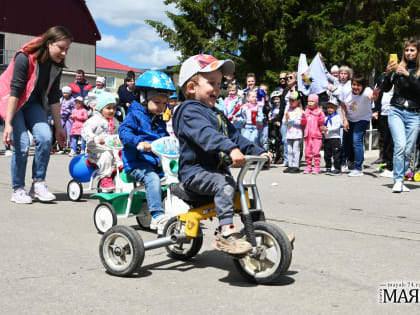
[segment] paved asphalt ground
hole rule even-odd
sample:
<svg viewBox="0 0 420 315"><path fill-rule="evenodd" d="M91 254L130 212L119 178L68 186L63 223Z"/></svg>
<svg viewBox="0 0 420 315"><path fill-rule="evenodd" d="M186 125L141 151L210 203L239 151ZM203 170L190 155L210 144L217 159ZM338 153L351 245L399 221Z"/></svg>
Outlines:
<svg viewBox="0 0 420 315"><path fill-rule="evenodd" d="M380 285L392 281L420 281L420 183L408 182L411 193L391 194L392 179L379 177L371 163L377 157L377 150L366 154L365 176L359 178L337 177L282 173L283 168L276 166L261 173L258 182L261 196L268 221L278 225L285 231L297 235L292 263L288 274L273 285L254 285L246 282L236 270L230 258L210 247L216 222L205 222L205 242L199 254L192 261L184 262L170 259L163 248L147 251L141 274L128 278L117 278L107 274L99 259L98 247L101 236L96 233L92 218L97 201L84 196L83 201L75 203L67 200L66 187L70 178L68 171L69 157L55 155L51 157L47 178L49 188L57 195L57 201L47 204L17 205L10 202L10 157L0 156L0 314L7 314L271 314L419 314L419 304L378 304ZM120 224L135 226L135 218L120 221ZM153 239L155 234L139 231L144 239ZM27 188L30 185L31 156L27 174Z"/></svg>

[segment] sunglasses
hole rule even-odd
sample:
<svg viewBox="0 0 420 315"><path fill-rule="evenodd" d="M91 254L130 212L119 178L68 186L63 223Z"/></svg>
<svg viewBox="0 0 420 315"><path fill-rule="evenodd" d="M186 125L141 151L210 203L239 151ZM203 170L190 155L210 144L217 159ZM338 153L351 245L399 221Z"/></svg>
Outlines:
<svg viewBox="0 0 420 315"><path fill-rule="evenodd" d="M294 77L292 76L287 76L287 79L294 79Z"/></svg>
<svg viewBox="0 0 420 315"><path fill-rule="evenodd" d="M286 77L280 77L279 80L286 80Z"/></svg>

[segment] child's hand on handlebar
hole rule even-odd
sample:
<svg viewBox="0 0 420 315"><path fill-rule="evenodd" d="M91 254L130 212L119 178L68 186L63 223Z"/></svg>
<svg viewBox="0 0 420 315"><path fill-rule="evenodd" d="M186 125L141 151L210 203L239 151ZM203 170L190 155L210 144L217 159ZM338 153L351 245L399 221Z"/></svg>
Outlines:
<svg viewBox="0 0 420 315"><path fill-rule="evenodd" d="M147 151L147 152L151 151L151 144L148 142L139 142L137 146L137 150L142 151Z"/></svg>
<svg viewBox="0 0 420 315"><path fill-rule="evenodd" d="M272 155L270 153L264 152L259 156L267 156L268 158L267 162L263 165L267 167L272 163Z"/></svg>
<svg viewBox="0 0 420 315"><path fill-rule="evenodd" d="M241 151L240 152L239 148L235 148L231 150L229 156L231 157L232 161L232 166L241 166L245 164L245 157Z"/></svg>

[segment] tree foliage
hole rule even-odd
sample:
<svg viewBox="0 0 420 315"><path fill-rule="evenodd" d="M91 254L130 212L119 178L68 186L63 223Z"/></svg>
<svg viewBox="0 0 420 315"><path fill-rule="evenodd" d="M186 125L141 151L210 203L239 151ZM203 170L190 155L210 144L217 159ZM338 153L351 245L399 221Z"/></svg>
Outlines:
<svg viewBox="0 0 420 315"><path fill-rule="evenodd" d="M260 81L277 82L277 74L284 70L296 70L299 54L304 53L309 57L313 57L317 51L321 52L327 66L334 64L350 66L360 73L369 74L375 68L381 71L385 68L389 53L402 53L403 40L420 35L420 0L317 1L311 0L165 0L165 5L174 4L180 13L176 14L165 12L174 24L172 28L158 21L147 21L173 49L181 52L182 60L199 53L206 53L214 55L218 58L229 58L235 61L237 68L237 76L242 79L247 72L254 72Z"/></svg>

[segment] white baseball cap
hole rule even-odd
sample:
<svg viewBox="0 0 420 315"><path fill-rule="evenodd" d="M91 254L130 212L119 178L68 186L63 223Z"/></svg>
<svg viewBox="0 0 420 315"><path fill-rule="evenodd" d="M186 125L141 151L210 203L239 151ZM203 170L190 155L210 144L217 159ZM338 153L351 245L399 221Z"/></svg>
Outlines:
<svg viewBox="0 0 420 315"><path fill-rule="evenodd" d="M187 81L196 74L201 73L212 72L219 69L221 70L223 75L233 74L235 70L235 65L233 61L229 59L223 60L219 60L214 57L210 55L202 54L198 54L200 55L195 55L187 59L182 65L180 71L179 77L179 81L178 85L182 88Z"/></svg>
<svg viewBox="0 0 420 315"><path fill-rule="evenodd" d="M65 93L72 94L72 88L71 90L70 86L64 86L62 89L62 93Z"/></svg>
<svg viewBox="0 0 420 315"><path fill-rule="evenodd" d="M97 82L102 82L100 83L105 84L106 81L105 77L97 76L96 81Z"/></svg>

